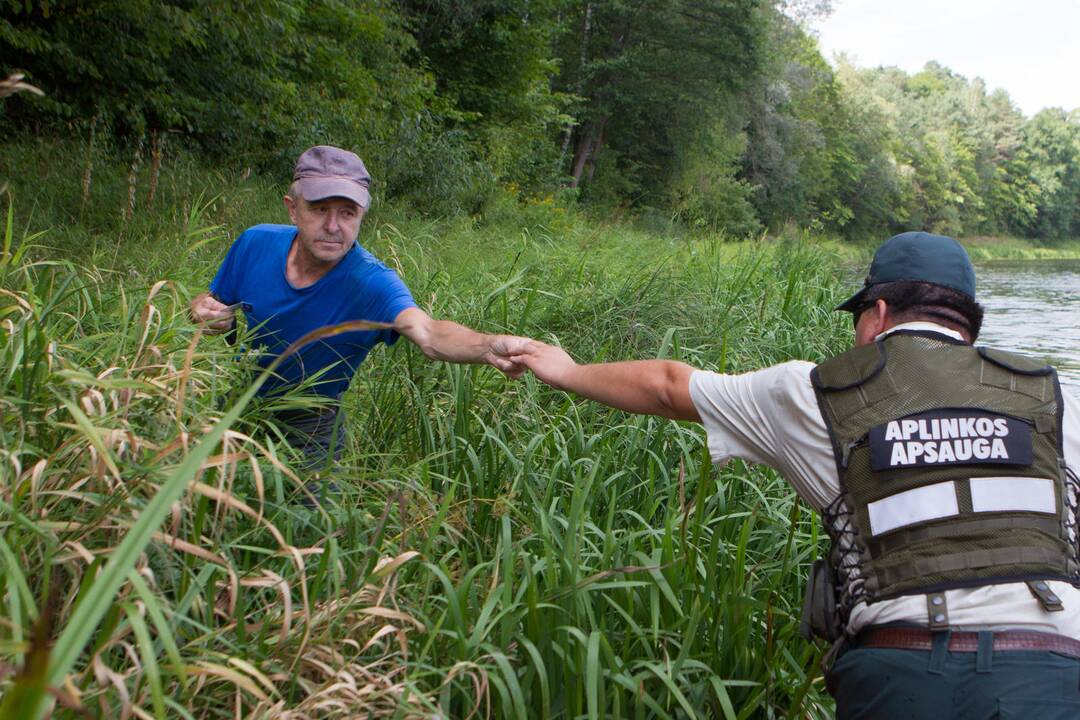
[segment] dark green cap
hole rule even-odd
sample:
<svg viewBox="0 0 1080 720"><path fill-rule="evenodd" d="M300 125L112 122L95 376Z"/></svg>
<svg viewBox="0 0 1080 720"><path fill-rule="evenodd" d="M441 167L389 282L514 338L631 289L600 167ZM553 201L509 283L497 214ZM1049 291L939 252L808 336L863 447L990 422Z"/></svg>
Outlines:
<svg viewBox="0 0 1080 720"><path fill-rule="evenodd" d="M835 309L845 311L854 311L863 303L869 288L879 284L900 281L920 281L944 286L975 298L975 272L966 250L953 238L921 232L906 232L890 238L875 252L863 289Z"/></svg>

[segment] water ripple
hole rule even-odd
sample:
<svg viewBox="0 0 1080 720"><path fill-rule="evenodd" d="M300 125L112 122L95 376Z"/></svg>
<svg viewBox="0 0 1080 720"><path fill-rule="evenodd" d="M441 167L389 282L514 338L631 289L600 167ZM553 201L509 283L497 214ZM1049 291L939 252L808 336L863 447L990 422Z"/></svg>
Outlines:
<svg viewBox="0 0 1080 720"><path fill-rule="evenodd" d="M1080 397L1080 260L1027 260L1023 261L997 261L980 263L977 268L979 301L987 308L980 343L1041 357L1057 367L1063 386L1076 397Z"/></svg>

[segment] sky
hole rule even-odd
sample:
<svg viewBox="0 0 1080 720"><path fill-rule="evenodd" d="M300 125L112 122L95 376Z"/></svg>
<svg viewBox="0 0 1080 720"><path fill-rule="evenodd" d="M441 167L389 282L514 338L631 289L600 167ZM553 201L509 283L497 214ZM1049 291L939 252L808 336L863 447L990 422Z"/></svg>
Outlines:
<svg viewBox="0 0 1080 720"><path fill-rule="evenodd" d="M844 53L858 67L896 66L910 73L919 72L927 61L935 60L966 78L982 77L990 91L999 88L1006 90L1016 105L1029 117L1045 107L1080 108L1080 0L832 0L832 14L809 24L818 34L822 55L831 60L835 54Z"/></svg>

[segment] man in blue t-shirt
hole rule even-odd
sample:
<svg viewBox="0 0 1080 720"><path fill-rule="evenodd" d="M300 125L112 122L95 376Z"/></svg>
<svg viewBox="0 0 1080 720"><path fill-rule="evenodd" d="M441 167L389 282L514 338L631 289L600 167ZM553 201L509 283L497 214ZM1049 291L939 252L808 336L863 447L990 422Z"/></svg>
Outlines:
<svg viewBox="0 0 1080 720"><path fill-rule="evenodd" d="M316 146L302 153L297 163L292 184L284 200L292 225L263 224L250 228L235 240L209 288L191 302L191 317L210 332L222 332L234 327L236 308L242 308L262 353L260 361L266 367L294 341L316 328L357 320L391 323L392 328L341 333L313 342L285 360L260 391L265 396L305 382L312 392L330 399L329 410L292 412L279 417L289 430L290 441L306 455L308 468L327 464L338 456L339 400L362 361L377 342L392 344L401 334L417 345L428 358L457 362L490 364L513 378L524 369L506 358L522 349L527 339L513 336L481 334L452 321L436 320L419 308L398 274L356 243L361 223L370 201L370 178L361 159L352 152L329 146Z"/></svg>

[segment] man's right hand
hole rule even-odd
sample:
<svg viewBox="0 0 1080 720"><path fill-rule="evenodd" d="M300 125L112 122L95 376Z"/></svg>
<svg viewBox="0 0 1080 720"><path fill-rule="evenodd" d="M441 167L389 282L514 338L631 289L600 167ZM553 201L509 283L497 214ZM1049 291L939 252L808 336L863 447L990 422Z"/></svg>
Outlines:
<svg viewBox="0 0 1080 720"><path fill-rule="evenodd" d="M568 384L569 376L579 367L565 351L558 347L547 344L537 340L532 340L508 358L512 362L529 368L539 380L557 389L569 389Z"/></svg>
<svg viewBox="0 0 1080 720"><path fill-rule="evenodd" d="M201 326L206 333L213 334L225 332L232 328L235 316L235 308L220 302L209 293L202 293L191 301L189 313L192 321Z"/></svg>

